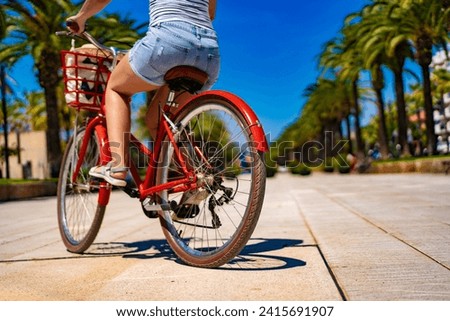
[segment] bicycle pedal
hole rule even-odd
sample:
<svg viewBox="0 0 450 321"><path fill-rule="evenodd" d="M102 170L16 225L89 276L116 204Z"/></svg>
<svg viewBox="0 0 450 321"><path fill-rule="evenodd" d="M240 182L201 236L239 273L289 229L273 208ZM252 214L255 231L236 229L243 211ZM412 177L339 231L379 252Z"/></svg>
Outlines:
<svg viewBox="0 0 450 321"><path fill-rule="evenodd" d="M152 210L148 211L144 209L143 210L144 213L148 218L153 219L160 217L159 216L158 211L154 211Z"/></svg>
<svg viewBox="0 0 450 321"><path fill-rule="evenodd" d="M146 206L152 206L153 204L153 202L152 201L147 199L142 202L141 205L143 211L146 216L151 219L154 219L159 217L159 214L157 210L151 209L151 210L146 208Z"/></svg>

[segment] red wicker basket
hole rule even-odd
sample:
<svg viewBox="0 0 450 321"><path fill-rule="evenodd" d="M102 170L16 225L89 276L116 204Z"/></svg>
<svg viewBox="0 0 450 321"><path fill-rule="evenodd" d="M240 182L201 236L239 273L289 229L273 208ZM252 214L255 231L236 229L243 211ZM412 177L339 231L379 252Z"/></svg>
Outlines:
<svg viewBox="0 0 450 321"><path fill-rule="evenodd" d="M110 74L110 68L112 63L112 59L106 56L98 50L94 49L88 49L81 48L73 50L61 52L63 76L65 87L65 98L68 105L75 108L99 112L103 100L107 82Z"/></svg>

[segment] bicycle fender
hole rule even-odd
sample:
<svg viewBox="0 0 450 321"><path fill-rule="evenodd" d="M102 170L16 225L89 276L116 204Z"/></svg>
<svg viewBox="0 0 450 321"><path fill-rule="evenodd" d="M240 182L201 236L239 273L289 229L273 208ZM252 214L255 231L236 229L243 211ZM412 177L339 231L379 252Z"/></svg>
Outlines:
<svg viewBox="0 0 450 321"><path fill-rule="evenodd" d="M212 91L207 91L195 96L190 100L186 104L186 105L191 103L198 99L207 99L207 98L224 100L233 105L238 109L242 116L245 120L250 130L254 140L256 144L255 148L260 152L266 152L269 150L267 140L262 125L259 120L256 114L248 104L243 100L239 97L232 93L220 90L210 90Z"/></svg>

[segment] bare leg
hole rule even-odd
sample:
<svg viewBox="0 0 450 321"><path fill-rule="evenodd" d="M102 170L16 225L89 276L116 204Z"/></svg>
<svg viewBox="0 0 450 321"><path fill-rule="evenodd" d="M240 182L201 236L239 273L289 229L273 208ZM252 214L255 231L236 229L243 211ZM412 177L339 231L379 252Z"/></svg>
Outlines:
<svg viewBox="0 0 450 321"><path fill-rule="evenodd" d="M157 132L160 116L161 118L160 106L164 106L166 104L169 92L169 89L167 85L163 85L165 86L160 87L153 98L149 107L147 111L145 121L150 134L153 139L157 138L156 137ZM193 96L187 92L177 93L176 102L179 106L182 106ZM174 107L172 112L176 112L176 108Z"/></svg>
<svg viewBox="0 0 450 321"><path fill-rule="evenodd" d="M147 127L149 131L150 136L154 139L156 139L157 131L159 120L161 116L160 107L165 105L169 90L167 85L166 85L159 88L155 94L147 110L145 121Z"/></svg>
<svg viewBox="0 0 450 321"><path fill-rule="evenodd" d="M128 166L128 136L130 132L131 123L130 116L130 100L132 95L139 92L150 91L159 88L144 81L134 73L129 64L128 55L121 60L112 73L106 89L106 119L111 152L113 159L113 167L124 167ZM111 174L115 178L124 179L126 175L125 171Z"/></svg>

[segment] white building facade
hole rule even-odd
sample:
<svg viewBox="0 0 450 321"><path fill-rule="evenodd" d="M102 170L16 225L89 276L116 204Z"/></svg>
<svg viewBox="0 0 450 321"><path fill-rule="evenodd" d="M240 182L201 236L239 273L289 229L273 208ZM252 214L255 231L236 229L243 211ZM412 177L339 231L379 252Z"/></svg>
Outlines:
<svg viewBox="0 0 450 321"><path fill-rule="evenodd" d="M15 178L20 179L25 178L44 179L49 177L49 173L46 148L46 135L45 131L32 131L19 133L13 132L9 133L8 138L8 144L10 149L19 149L19 155L9 155L9 162L10 178ZM4 161L0 165L4 178L6 171L6 165Z"/></svg>
<svg viewBox="0 0 450 321"><path fill-rule="evenodd" d="M443 153L448 153L450 144L450 92L443 94L442 103L434 106L434 115L435 133L437 136L437 146L438 152ZM444 69L450 72L450 61L446 54L445 50L441 50L434 55L432 63L431 68L435 70L438 69ZM447 49L450 50L450 45Z"/></svg>

